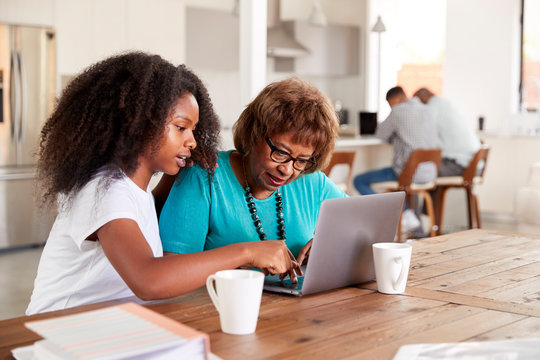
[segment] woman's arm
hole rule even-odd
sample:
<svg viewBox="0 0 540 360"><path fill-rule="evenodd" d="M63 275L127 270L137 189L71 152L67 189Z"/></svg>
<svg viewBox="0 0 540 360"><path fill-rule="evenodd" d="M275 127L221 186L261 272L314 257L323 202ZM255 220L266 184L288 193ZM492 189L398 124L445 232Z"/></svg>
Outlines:
<svg viewBox="0 0 540 360"><path fill-rule="evenodd" d="M299 268L283 241L261 241L245 243L238 243L212 250L189 254L177 254L156 258L136 222L130 219L116 219L107 223L98 230L97 235L107 257L113 266L132 291L140 298L144 300L169 298L177 296L203 286L208 276L220 270L236 268L240 266L246 266L258 268L267 273L283 273L292 268Z"/></svg>

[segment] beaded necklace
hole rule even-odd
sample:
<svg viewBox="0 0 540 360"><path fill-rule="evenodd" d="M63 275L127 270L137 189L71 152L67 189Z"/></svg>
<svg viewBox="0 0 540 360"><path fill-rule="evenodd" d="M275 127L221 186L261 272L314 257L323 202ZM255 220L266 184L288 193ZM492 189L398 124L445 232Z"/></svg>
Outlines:
<svg viewBox="0 0 540 360"><path fill-rule="evenodd" d="M247 175L245 167L245 157L243 157L242 162L244 175L244 179L246 184L245 191L245 199L253 221L254 225L259 236L260 240L267 240L267 237L262 226L262 223L257 212L256 206L254 202L254 198L247 180ZM285 235L285 223L283 211L283 198L278 188L275 195L276 203L276 211L277 223L278 235L280 240L286 240Z"/></svg>

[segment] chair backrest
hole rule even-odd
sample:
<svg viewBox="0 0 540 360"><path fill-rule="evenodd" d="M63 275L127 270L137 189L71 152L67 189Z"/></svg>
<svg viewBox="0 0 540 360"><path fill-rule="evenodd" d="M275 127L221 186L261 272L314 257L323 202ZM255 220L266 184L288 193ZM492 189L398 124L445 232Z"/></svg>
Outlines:
<svg viewBox="0 0 540 360"><path fill-rule="evenodd" d="M355 151L337 151L332 154L331 160L329 164L323 171L329 178L333 167L339 164L344 164L348 166L348 170L347 177L344 189L345 192L348 192L348 187L351 181L352 177L353 168L355 155Z"/></svg>
<svg viewBox="0 0 540 360"><path fill-rule="evenodd" d="M435 149L419 149L413 150L410 154L398 179L399 187L402 190L407 190L413 182L414 175L418 167L421 163L427 162L431 162L435 164L436 170L437 175L441 160L441 149L437 148Z"/></svg>
<svg viewBox="0 0 540 360"><path fill-rule="evenodd" d="M489 146L485 145L481 145L480 149L477 151L469 163L469 164L463 173L463 181L464 185L468 185L473 183L473 181L476 176L483 177L484 172L486 167L488 152L489 154ZM478 166L482 161L483 167L478 172Z"/></svg>

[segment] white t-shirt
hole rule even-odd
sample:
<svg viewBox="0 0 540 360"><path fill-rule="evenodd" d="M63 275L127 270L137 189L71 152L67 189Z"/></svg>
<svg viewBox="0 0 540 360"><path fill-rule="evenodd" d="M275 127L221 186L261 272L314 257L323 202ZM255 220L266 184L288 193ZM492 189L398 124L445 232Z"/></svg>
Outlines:
<svg viewBox="0 0 540 360"><path fill-rule="evenodd" d="M74 198L69 208L60 211L50 233L41 257L30 303L26 311L27 315L131 296L135 295L112 266L105 254L99 241L84 240L105 224L115 219L125 218L136 221L152 250L155 258L163 255L153 197L150 191L144 191L124 175L121 179L113 180L105 192L99 185L100 175L84 186Z"/></svg>
<svg viewBox="0 0 540 360"><path fill-rule="evenodd" d="M434 112L437 120L438 128L438 133L441 143L443 158L453 159L461 166L466 167L474 155L480 147L480 141L467 121L447 99L437 96L432 96L427 104Z"/></svg>

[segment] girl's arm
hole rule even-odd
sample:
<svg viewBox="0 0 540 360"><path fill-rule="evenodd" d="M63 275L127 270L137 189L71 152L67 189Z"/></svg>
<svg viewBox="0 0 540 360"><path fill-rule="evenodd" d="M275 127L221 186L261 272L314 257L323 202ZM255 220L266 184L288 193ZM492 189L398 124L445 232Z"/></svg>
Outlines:
<svg viewBox="0 0 540 360"><path fill-rule="evenodd" d="M299 268L299 264L295 262L283 241L261 241L245 243L238 243L215 249L197 253L187 254L177 254L156 258L136 222L130 219L116 219L107 223L97 231L98 238L108 259L116 270L136 296L144 300L159 299L174 297L198 288L204 285L208 276L220 270L236 268L242 266L254 267L273 274L286 272L292 268Z"/></svg>

